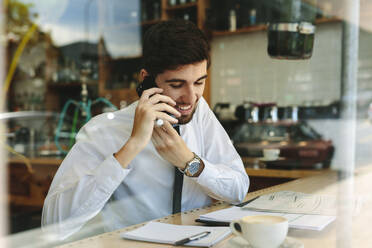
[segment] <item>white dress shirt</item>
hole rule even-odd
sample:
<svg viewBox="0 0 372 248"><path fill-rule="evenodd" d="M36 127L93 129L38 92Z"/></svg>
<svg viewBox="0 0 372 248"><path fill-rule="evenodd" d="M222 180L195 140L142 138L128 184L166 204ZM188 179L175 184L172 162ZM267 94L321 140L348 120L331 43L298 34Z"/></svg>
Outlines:
<svg viewBox="0 0 372 248"><path fill-rule="evenodd" d="M89 220L101 211L106 230L110 231L172 214L172 200L174 177L174 166L160 156L151 141L130 163L127 168L123 169L118 161L114 158L113 153L118 151L129 139L133 125L135 109L139 102L135 102L126 108L112 113L105 113L95 117L82 127L76 138L76 143L69 152L56 173L44 203L42 219L42 225L56 224L59 235L64 238L76 232ZM225 201L235 204L241 202L247 193L249 185L249 180L240 157L237 153L225 131L203 98L201 98L193 117L189 123L180 126L181 135L190 150L196 154L203 160L205 167L201 174L195 178L184 176L182 195L182 212L211 204L211 198Z"/></svg>

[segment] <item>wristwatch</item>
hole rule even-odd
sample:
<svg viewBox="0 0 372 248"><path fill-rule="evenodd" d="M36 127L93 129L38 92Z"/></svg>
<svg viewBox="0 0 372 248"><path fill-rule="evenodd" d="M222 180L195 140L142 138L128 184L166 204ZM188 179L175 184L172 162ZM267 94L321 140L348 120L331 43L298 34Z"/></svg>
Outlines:
<svg viewBox="0 0 372 248"><path fill-rule="evenodd" d="M187 176L192 177L198 173L202 165L201 166L202 162L201 160L194 152L194 158L188 162L187 161L186 166L184 170L179 170Z"/></svg>

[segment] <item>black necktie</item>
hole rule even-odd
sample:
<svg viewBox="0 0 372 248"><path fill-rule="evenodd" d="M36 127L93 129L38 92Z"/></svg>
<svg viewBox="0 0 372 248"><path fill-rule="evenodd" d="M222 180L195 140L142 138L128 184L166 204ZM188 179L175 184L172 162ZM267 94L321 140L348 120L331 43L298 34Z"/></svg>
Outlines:
<svg viewBox="0 0 372 248"><path fill-rule="evenodd" d="M181 212L182 191L183 181L183 173L180 172L176 166L174 166L175 176L173 190L173 196L172 213L174 214L180 212ZM180 134L179 126L176 126L174 127L178 134Z"/></svg>

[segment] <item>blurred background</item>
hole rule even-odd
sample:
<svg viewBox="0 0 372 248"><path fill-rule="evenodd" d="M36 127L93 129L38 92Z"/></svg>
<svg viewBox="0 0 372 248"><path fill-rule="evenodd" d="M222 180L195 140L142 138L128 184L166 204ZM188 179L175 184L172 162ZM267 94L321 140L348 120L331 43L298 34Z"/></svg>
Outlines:
<svg viewBox="0 0 372 248"><path fill-rule="evenodd" d="M118 110L137 100L136 88L141 64L143 34L148 28L162 20L177 19L191 20L206 33L211 45L211 65L204 97L226 130L242 158L251 181L250 192L305 176L319 174L329 170L349 170L371 164L370 148L372 144L372 27L372 1L300 0L60 0L5 0L3 4L3 82L1 90L3 107L0 117L4 130L1 134L0 147L6 158L2 159L5 181L5 233L21 244L31 235L27 231L40 227L41 210L52 179L64 157L75 141L75 134L90 118L98 114ZM278 156L266 157L264 149L280 150ZM93 229L87 235L99 233L100 229Z"/></svg>

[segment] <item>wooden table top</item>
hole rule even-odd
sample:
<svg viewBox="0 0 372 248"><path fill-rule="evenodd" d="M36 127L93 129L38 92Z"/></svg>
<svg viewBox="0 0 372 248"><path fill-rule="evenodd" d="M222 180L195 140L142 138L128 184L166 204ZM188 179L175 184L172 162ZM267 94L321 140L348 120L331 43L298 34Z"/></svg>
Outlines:
<svg viewBox="0 0 372 248"><path fill-rule="evenodd" d="M259 195L284 190L300 191L305 193L328 194L336 195L340 201L338 212L339 214L335 222L326 227L323 231L314 231L294 229L289 230L288 236L300 240L307 247L325 247L329 248L336 247L369 247L372 243L372 236L370 230L370 224L372 221L372 200L366 200L360 213L356 216L352 216L345 203L350 202L348 197L356 195L371 195L370 190L372 187L372 167L358 169L354 176L347 179L340 180L339 172L331 171L316 176L303 178L279 185L253 192L248 194L245 200L251 199ZM169 245L126 240L120 238L119 233L135 229L143 225L143 223L115 231L106 233L92 237L63 245L60 247L77 247L81 248L108 247L174 247ZM154 220L160 222L184 225L201 225L193 221L200 215L228 207L229 205L220 201L210 206L181 213ZM227 247L228 240L234 236L230 236L213 247Z"/></svg>

